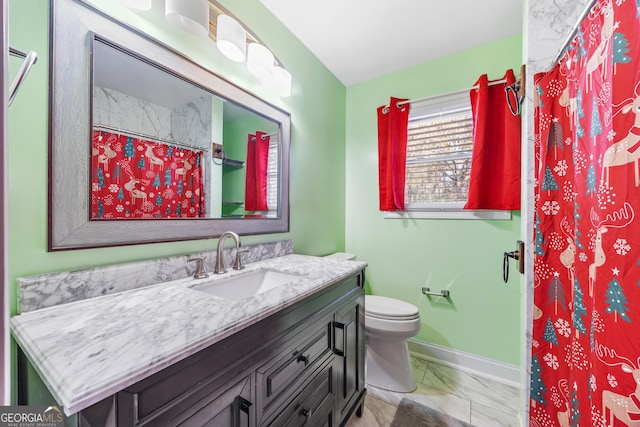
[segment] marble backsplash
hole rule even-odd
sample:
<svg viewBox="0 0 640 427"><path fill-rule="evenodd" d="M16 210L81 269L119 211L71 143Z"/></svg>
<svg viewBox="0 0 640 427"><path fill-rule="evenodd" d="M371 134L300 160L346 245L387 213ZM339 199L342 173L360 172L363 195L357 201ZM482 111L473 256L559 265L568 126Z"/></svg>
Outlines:
<svg viewBox="0 0 640 427"><path fill-rule="evenodd" d="M189 258L203 256L207 272L211 273L215 264L216 250L208 252L196 253L92 268L67 272L51 273L19 278L17 291L18 305L18 314L66 303L144 287L159 283L188 277L194 274L196 266L194 262L188 262ZM242 254L243 263L247 264L293 253L293 240L284 240L243 246L249 251ZM226 266L232 266L236 248L229 247L224 249L223 256Z"/></svg>

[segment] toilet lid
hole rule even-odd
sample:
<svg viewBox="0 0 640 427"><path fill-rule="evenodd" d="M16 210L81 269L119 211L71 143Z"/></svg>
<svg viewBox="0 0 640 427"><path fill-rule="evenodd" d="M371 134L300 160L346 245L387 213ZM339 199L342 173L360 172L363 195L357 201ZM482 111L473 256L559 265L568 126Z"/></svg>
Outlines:
<svg viewBox="0 0 640 427"><path fill-rule="evenodd" d="M419 311L417 307L412 304L396 299L387 297L370 295L365 295L365 314L374 317L385 319L408 320L412 320L419 317Z"/></svg>

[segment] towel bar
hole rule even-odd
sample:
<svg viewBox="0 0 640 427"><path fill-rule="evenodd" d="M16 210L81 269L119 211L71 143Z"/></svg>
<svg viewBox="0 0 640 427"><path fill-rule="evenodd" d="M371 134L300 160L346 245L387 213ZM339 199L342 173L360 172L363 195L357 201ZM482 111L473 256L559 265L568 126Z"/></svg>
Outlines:
<svg viewBox="0 0 640 427"><path fill-rule="evenodd" d="M31 51L27 53L12 47L10 47L10 55L23 59L23 63L22 63L18 73L12 82L10 86L9 97L8 104L11 105L21 85L29 72L31 68L37 61L38 57L36 52Z"/></svg>

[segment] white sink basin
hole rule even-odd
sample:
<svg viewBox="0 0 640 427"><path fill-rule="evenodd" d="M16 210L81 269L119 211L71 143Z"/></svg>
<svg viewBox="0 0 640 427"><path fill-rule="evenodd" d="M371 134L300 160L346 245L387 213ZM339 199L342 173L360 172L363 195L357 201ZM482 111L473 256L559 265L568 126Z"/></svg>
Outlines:
<svg viewBox="0 0 640 427"><path fill-rule="evenodd" d="M282 272L266 269L259 269L227 277L215 277L216 280L206 279L190 288L211 294L223 298L239 301L259 294L282 285L296 281L301 277L300 275Z"/></svg>

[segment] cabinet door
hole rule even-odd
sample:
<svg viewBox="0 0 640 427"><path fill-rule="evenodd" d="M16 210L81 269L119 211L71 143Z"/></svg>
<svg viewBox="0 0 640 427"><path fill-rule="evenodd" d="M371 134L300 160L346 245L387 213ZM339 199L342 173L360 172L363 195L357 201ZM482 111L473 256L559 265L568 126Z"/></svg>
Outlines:
<svg viewBox="0 0 640 427"><path fill-rule="evenodd" d="M333 350L336 357L334 358L337 405L338 411L337 415L339 420L343 420L353 411L353 406L357 401L364 387L364 296L359 296L335 312L333 326Z"/></svg>
<svg viewBox="0 0 640 427"><path fill-rule="evenodd" d="M252 397L252 375L248 375L225 386L212 384L179 401L147 418L139 421L135 415L135 399L131 399L125 391L118 394L118 426L149 426L214 427L255 427L255 409L251 401Z"/></svg>
<svg viewBox="0 0 640 427"><path fill-rule="evenodd" d="M171 425L182 427L250 427L255 425L253 415L255 412L250 401L250 386L251 382L249 376L242 381L238 383L225 392L210 400L205 398L198 404L195 413L192 408L177 416L172 420Z"/></svg>

